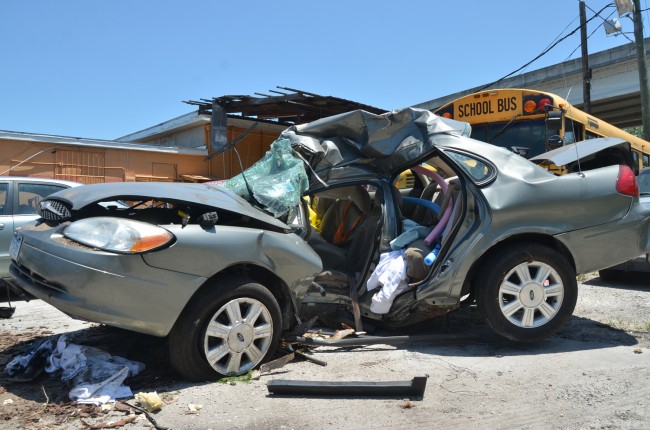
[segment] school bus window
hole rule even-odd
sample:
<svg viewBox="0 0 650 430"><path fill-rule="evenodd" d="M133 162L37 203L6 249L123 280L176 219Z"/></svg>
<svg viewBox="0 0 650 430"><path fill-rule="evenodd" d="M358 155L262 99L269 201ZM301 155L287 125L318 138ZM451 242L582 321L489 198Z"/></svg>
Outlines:
<svg viewBox="0 0 650 430"><path fill-rule="evenodd" d="M545 131L544 123L544 119L532 120L534 121L518 122L514 121L508 125L508 123L501 123L489 124L486 131L487 137L486 142L512 150L512 146L529 148L529 152L539 154L546 152L544 135Z"/></svg>
<svg viewBox="0 0 650 430"><path fill-rule="evenodd" d="M565 125L564 140L565 145L568 144L574 143L582 140L582 125L579 123L571 120L567 118L565 121Z"/></svg>
<svg viewBox="0 0 650 430"><path fill-rule="evenodd" d="M635 165L635 166L639 166L639 153L636 151L632 151L632 155L633 161Z"/></svg>
<svg viewBox="0 0 650 430"><path fill-rule="evenodd" d="M589 131L586 131L586 140L591 139L593 139L602 137L604 137Z"/></svg>
<svg viewBox="0 0 650 430"><path fill-rule="evenodd" d="M643 154L642 161L643 159L643 166L646 167L650 166L650 156L647 154Z"/></svg>

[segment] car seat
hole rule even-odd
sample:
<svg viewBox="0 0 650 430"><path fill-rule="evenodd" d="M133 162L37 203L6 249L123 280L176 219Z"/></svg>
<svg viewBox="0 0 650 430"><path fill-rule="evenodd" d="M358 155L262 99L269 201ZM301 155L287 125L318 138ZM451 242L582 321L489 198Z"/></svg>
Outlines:
<svg viewBox="0 0 650 430"><path fill-rule="evenodd" d="M348 249L352 244L359 231L362 236L366 236L368 227L363 227L370 213L371 201L369 194L366 189L359 185L357 186L345 187L324 191L318 195L319 202L331 201L321 219L320 228L320 233L313 231L308 240L309 244L321 258L324 270L334 270L348 273L350 266L347 261ZM373 216L375 224L378 219Z"/></svg>
<svg viewBox="0 0 650 430"><path fill-rule="evenodd" d="M328 242L338 246L342 246L348 243L352 234L362 221L369 210L371 205L369 193L361 185L346 187L331 190L318 196L337 199L329 205L322 217L321 224L321 236Z"/></svg>
<svg viewBox="0 0 650 430"><path fill-rule="evenodd" d="M439 226L438 230L443 230L435 242L440 241L441 245L445 245L449 239L449 232L454 223L458 220L461 212L460 207L462 205L461 200L460 184L457 177L452 177L445 180L448 183L446 195L441 192L432 192L426 189L423 193L423 199L426 193L430 193L435 202L439 204L441 208L440 214L435 217L435 222L446 222L446 225ZM432 266L428 266L424 263L424 259L432 250L435 243L430 244L421 239L410 244L405 251L405 256L407 263L407 274L412 282L418 282L425 278L428 274ZM448 210L452 212L445 218L442 214ZM453 203L453 207L449 208L447 207ZM420 219L418 222L425 225Z"/></svg>

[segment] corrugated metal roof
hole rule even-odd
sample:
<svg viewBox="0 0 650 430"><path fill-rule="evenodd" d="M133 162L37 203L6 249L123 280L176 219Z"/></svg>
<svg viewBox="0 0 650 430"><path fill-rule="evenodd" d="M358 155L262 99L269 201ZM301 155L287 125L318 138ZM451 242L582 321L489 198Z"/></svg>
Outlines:
<svg viewBox="0 0 650 430"><path fill-rule="evenodd" d="M284 91L269 90L276 95L256 93L257 97L248 95L226 95L208 100L204 99L197 101L186 101L187 104L198 106L198 114L211 114L213 102L217 104L227 113L229 118L238 116L242 118L263 122L269 122L287 126L305 123L338 114L360 109L371 113L380 114L386 112L387 110L332 96L324 96L300 90L284 87L276 87Z"/></svg>
<svg viewBox="0 0 650 430"><path fill-rule="evenodd" d="M118 149L176 154L191 155L202 155L207 156L207 149L203 148L168 147L119 141L92 139L74 137L60 136L32 133L10 131L0 130L0 143L4 140L24 141L29 142L50 143L59 146L79 146L109 149Z"/></svg>

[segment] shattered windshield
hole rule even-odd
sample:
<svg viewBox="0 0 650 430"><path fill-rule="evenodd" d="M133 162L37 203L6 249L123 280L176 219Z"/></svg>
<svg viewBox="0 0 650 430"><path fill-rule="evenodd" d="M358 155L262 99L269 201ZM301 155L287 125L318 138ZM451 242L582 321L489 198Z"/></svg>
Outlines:
<svg viewBox="0 0 650 430"><path fill-rule="evenodd" d="M278 139L272 143L270 149L263 158L242 173L219 185L234 192L251 203L262 207L277 217L284 215L293 207L299 203L303 193L307 190L308 180L303 161L294 156L290 143L288 139Z"/></svg>

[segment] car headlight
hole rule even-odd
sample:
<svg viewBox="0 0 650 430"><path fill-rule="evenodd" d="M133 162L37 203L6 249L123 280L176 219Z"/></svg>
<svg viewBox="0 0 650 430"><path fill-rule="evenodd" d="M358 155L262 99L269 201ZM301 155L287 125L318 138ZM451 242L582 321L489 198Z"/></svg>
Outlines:
<svg viewBox="0 0 650 430"><path fill-rule="evenodd" d="M88 246L119 253L141 253L157 249L171 242L174 238L173 234L163 228L143 222L113 217L94 217L72 222L64 231L64 236L72 240Z"/></svg>

